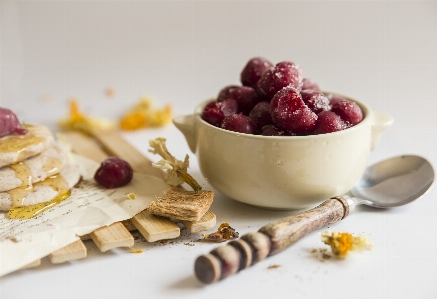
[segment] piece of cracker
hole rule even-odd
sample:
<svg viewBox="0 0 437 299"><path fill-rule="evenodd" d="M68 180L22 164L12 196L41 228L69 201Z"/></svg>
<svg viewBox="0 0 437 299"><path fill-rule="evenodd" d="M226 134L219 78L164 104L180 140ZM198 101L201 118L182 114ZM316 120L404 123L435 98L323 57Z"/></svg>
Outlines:
<svg viewBox="0 0 437 299"><path fill-rule="evenodd" d="M201 190L197 192L184 190L180 188L170 188L164 195L151 203L147 209L151 213L156 215L178 220L197 221L208 211L212 203L214 195L213 191L209 190Z"/></svg>

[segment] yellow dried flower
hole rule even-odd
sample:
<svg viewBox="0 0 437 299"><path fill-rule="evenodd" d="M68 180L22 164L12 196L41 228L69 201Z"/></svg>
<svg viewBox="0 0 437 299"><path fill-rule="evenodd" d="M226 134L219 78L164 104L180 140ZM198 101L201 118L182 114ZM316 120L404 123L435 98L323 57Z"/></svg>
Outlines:
<svg viewBox="0 0 437 299"><path fill-rule="evenodd" d="M69 102L69 114L67 118L61 119L58 123L61 128L65 130L77 130L90 135L92 131L96 129L111 129L115 127L115 123L108 120L91 117L86 115L80 111L78 103L76 99L71 99Z"/></svg>
<svg viewBox="0 0 437 299"><path fill-rule="evenodd" d="M143 128L163 126L167 124L171 121L171 106L167 105L162 109L157 109L153 108L152 100L146 97L142 97L129 111L127 111L120 121L120 127L124 130L130 131L139 129Z"/></svg>
<svg viewBox="0 0 437 299"><path fill-rule="evenodd" d="M371 249L372 245L371 240L364 236L355 237L350 234L346 232L336 232L326 231L322 233L322 241L331 247L333 253L338 257L343 258L347 255L349 251L356 250L367 249Z"/></svg>

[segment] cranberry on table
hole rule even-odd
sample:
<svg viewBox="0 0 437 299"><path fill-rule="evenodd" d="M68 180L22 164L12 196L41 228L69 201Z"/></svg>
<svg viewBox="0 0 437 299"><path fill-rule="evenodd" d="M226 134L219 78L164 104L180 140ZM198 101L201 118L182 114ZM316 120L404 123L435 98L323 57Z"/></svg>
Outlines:
<svg viewBox="0 0 437 299"><path fill-rule="evenodd" d="M339 101L333 105L332 106L331 111L334 112L342 118L346 123L348 127L353 126L361 122L363 118L363 115L361 110L359 106L354 102L347 100L343 100L345 101Z"/></svg>
<svg viewBox="0 0 437 299"><path fill-rule="evenodd" d="M13 112L9 109L0 107L0 137L1 137L15 133L21 135L26 134L27 130L22 128L20 123L17 117L14 112Z"/></svg>
<svg viewBox="0 0 437 299"><path fill-rule="evenodd" d="M255 134L256 132L257 126L255 122L249 117L242 114L232 114L232 115L225 117L225 118L222 123L221 127L224 129L236 132L248 134Z"/></svg>
<svg viewBox="0 0 437 299"><path fill-rule="evenodd" d="M312 129L314 126L317 119L317 114L312 111L308 107L303 101L299 92L295 89L291 87L286 87L279 91L272 99L270 105L272 118L275 124L287 130L297 134L304 133Z"/></svg>
<svg viewBox="0 0 437 299"><path fill-rule="evenodd" d="M245 86L256 88L257 83L266 69L267 69L274 66L273 63L262 57L256 57L249 60L243 69L240 75L240 79L242 84Z"/></svg>
<svg viewBox="0 0 437 299"><path fill-rule="evenodd" d="M263 101L256 104L249 114L249 117L255 121L257 125L258 128L261 128L269 124L273 123L272 117L271 116L270 103L266 101Z"/></svg>
<svg viewBox="0 0 437 299"><path fill-rule="evenodd" d="M318 114L318 118L315 125L312 133L317 135L318 134L323 134L330 133L342 130L346 128L346 125L344 121L338 115L331 111L324 111Z"/></svg>
<svg viewBox="0 0 437 299"><path fill-rule="evenodd" d="M202 113L202 119L210 124L215 126L220 127L221 124L224 118L232 114L238 113L238 103L234 100L229 98L222 101L223 102L218 102L214 101L206 105Z"/></svg>
<svg viewBox="0 0 437 299"><path fill-rule="evenodd" d="M292 62L287 61L283 61L270 68L265 71L258 82L258 86L261 91L270 99L280 90L285 87L291 86L300 91L302 87L302 83L303 79L302 75L302 71L299 66L298 66Z"/></svg>
<svg viewBox="0 0 437 299"><path fill-rule="evenodd" d="M133 171L129 163L119 158L113 157L108 157L102 162L100 166L95 173L94 178L99 184L108 189L118 188L127 184L132 180L133 175Z"/></svg>
<svg viewBox="0 0 437 299"><path fill-rule="evenodd" d="M304 102L311 110L317 114L323 111L326 111L331 109L330 102L326 96L321 92L316 90L310 90L306 89L301 91L301 95Z"/></svg>
<svg viewBox="0 0 437 299"><path fill-rule="evenodd" d="M321 91L321 90L317 83L312 80L308 78L303 78L302 89L302 90L306 90L308 89L312 90Z"/></svg>

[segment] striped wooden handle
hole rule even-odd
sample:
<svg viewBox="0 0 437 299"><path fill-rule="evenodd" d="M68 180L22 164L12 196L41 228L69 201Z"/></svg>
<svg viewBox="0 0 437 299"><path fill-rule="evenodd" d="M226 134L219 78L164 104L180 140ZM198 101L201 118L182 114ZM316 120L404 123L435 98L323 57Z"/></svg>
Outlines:
<svg viewBox="0 0 437 299"><path fill-rule="evenodd" d="M280 252L296 242L310 233L325 226L343 219L347 217L349 213L349 205L343 197L337 196L326 201L312 209L302 213L277 220L264 226L257 232L247 234L243 236L238 240L231 241L227 245L216 248L209 253L198 257L195 262L195 273L197 278L202 282L206 284L214 283L253 265L269 256L276 254Z"/></svg>

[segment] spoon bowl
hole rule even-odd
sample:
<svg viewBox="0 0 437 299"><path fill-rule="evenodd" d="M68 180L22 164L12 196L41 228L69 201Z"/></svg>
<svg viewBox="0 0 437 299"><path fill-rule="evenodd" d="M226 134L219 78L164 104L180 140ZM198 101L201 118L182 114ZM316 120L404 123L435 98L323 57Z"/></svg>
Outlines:
<svg viewBox="0 0 437 299"><path fill-rule="evenodd" d="M388 208L395 207L407 204L421 197L429 190L433 183L435 176L434 171L430 163L425 159L421 157L413 155L403 155L385 160L367 168L363 176L351 191L352 195L357 198L354 205L364 204L379 208Z"/></svg>

